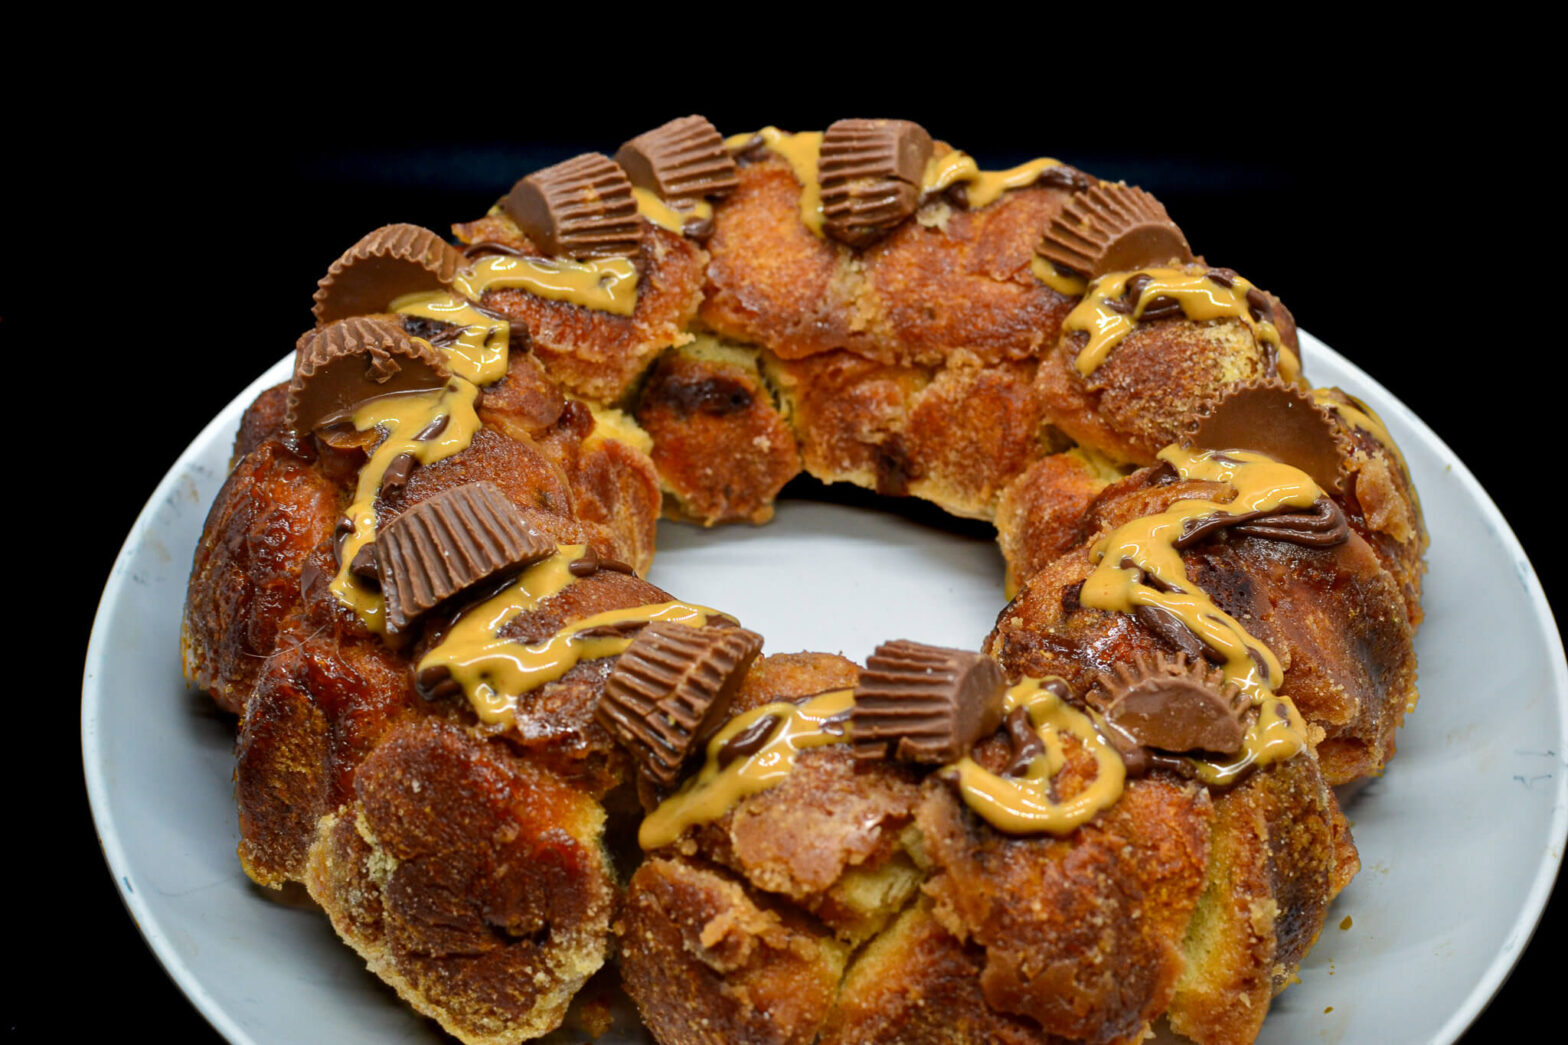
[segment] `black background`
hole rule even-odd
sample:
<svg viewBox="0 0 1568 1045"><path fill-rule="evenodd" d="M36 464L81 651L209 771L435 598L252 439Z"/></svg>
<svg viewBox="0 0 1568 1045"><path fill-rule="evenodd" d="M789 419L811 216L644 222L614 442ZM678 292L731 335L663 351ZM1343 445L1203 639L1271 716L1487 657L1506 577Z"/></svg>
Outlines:
<svg viewBox="0 0 1568 1045"><path fill-rule="evenodd" d="M480 215L518 176L586 149L604 150L670 117L703 111L727 134L768 123L808 130L849 115L910 117L994 169L1044 154L1153 190L1209 263L1227 265L1283 297L1301 325L1346 355L1411 406L1467 463L1512 523L1554 597L1552 521L1539 502L1558 384L1530 325L1546 304L1494 219L1496 186L1537 169L1536 137L1468 118L1474 98L1434 88L1439 69L1394 66L1378 51L1336 52L1320 80L1306 84L1258 68L1239 80L1192 68L1150 83L1027 75L922 75L921 82L773 75L757 55L719 81L700 77L646 78L633 66L546 85L484 62L397 87L371 70L322 74L310 90L236 69L225 93L199 96L170 68L126 102L105 85L102 110L55 126L12 154L7 212L0 332L19 381L37 351L70 352L80 365L42 387L56 437L22 475L34 490L65 491L77 461L91 460L90 513L72 519L68 581L49 585L59 735L42 755L20 754L7 768L11 794L50 794L49 802L23 801L19 828L47 858L43 869L6 861L17 890L45 885L50 904L23 904L23 928L44 950L6 1002L5 1028L29 1041L59 1025L28 998L88 952L97 1000L72 1014L80 1038L126 1032L128 1018L172 1041L217 1039L160 969L118 900L95 840L73 745L75 689L97 596L121 541L160 477L207 420L309 327L313 283L339 253L372 227L401 220L437 228ZM1552 945L1566 921L1560 897L1514 975L1466 1041L1496 1041L1556 998ZM318 58L304 52L277 57L304 75ZM134 439L122 439L124 410L135 410Z"/></svg>

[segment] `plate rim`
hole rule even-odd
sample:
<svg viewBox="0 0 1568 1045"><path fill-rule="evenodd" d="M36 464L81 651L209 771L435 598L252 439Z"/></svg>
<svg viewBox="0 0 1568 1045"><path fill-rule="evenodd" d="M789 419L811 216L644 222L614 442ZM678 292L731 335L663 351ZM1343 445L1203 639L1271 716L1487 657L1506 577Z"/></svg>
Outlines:
<svg viewBox="0 0 1568 1045"><path fill-rule="evenodd" d="M194 457L225 431L233 431L244 411L262 391L284 380L293 356L288 354L262 372L209 421L174 460L140 510L114 560L95 611L82 676L81 734L83 771L94 828L115 889L137 929L169 978L219 1034L237 1045L255 1045L254 1040L215 999L176 952L164 928L147 902L129 886L130 867L118 825L109 813L99 722L102 690L97 683L109 654L105 638L107 615L121 596L132 556L176 484L184 478ZM1568 750L1568 667L1561 632L1535 568L1506 518L1471 470L1420 416L1358 365L1305 330L1297 330L1305 357L1309 351L1325 354L1383 401L1378 406L1433 447L1517 564L1523 564L1518 575L1548 653L1558 713L1560 748ZM1432 1040L1448 1045L1458 1040L1491 1002L1525 952L1538 927L1561 868L1568 835L1568 774L1556 774L1551 824L1534 877L1509 934L1482 974Z"/></svg>

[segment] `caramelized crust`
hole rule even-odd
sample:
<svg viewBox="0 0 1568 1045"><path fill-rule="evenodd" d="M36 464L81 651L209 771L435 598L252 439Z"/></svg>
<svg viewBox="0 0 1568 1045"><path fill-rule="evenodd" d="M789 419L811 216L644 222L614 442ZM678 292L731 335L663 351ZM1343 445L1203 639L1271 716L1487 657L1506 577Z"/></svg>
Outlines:
<svg viewBox="0 0 1568 1045"><path fill-rule="evenodd" d="M477 741L458 728L428 722L401 726L379 745L354 776L354 801L322 821L305 876L311 895L327 911L339 933L409 1003L470 1044L510 1042L544 1033L560 1023L571 997L604 961L614 890L601 845L604 815L598 804L539 768L509 757L501 746Z"/></svg>
<svg viewBox="0 0 1568 1045"><path fill-rule="evenodd" d="M841 655L804 651L797 653L767 655L754 662L730 706L729 715L733 717L759 706L776 701L798 702L808 697L832 690L853 688L858 680L859 666Z"/></svg>
<svg viewBox="0 0 1568 1045"><path fill-rule="evenodd" d="M1313 758L1302 756L1275 765L1215 797L1211 852L1204 892L1185 936L1186 967L1168 1012L1172 1028L1201 1045L1245 1045L1255 1039L1273 997L1293 980L1301 960L1320 934L1330 900L1360 865L1337 805Z"/></svg>
<svg viewBox="0 0 1568 1045"><path fill-rule="evenodd" d="M244 710L236 748L235 792L240 814L240 859L248 875L258 883L275 887L302 878L306 854L315 837L319 818L337 810L351 795L355 770L390 727L428 715L431 709L413 694L406 665L378 640L344 636L335 640L320 633L291 634L268 661Z"/></svg>
<svg viewBox="0 0 1568 1045"><path fill-rule="evenodd" d="M1001 491L1047 447L1041 442L1042 408L1031 389L1034 367L1026 363L1005 363L983 368L950 365L916 396L901 440L904 456L920 474L911 476L907 492L942 506L948 513L975 518L992 519Z"/></svg>
<svg viewBox="0 0 1568 1045"><path fill-rule="evenodd" d="M1207 855L1210 810L1208 795L1200 789L1150 777L1130 782L1117 804L1064 839L1043 835L1012 838L994 831L970 814L947 787L929 783L917 819L925 852L936 872L923 889L934 901L934 917L955 937L975 943L986 953L979 981L986 1001L998 1011L1029 1017L1051 1034L1091 1043L1134 1039L1166 1008L1182 968L1180 943L1201 890Z"/></svg>
<svg viewBox="0 0 1568 1045"><path fill-rule="evenodd" d="M674 497L674 514L706 525L740 521L763 523L773 516L773 500L785 483L802 469L795 438L779 413L750 353L734 349L697 352L676 348L661 357L641 391L636 411L637 422L653 439L652 457L664 484Z"/></svg>
<svg viewBox="0 0 1568 1045"><path fill-rule="evenodd" d="M998 543L1008 568L1010 593L1040 570L1083 538L1081 521L1093 500L1109 485L1103 471L1081 454L1059 453L1037 459L1004 490L999 499L995 521Z"/></svg>
<svg viewBox="0 0 1568 1045"><path fill-rule="evenodd" d="M988 1005L979 985L985 958L984 951L975 944L964 945L948 933L932 915L928 901L905 910L891 926L859 952L846 974L835 1005L820 1039L821 1045L860 1045L871 1042L894 1042L909 1045L1047 1045L1059 1041L1026 1018L999 1012Z"/></svg>
<svg viewBox="0 0 1568 1045"><path fill-rule="evenodd" d="M740 168L740 188L717 209L701 321L709 328L735 340L765 347L787 361L841 349L884 363L940 365L956 350L965 350L986 364L1036 357L1053 343L1072 302L1035 279L1029 268L1035 244L1067 195L1063 189L1038 187L1011 192L989 207L971 213L939 201L861 254L811 233L799 219L800 185L783 160L770 155Z"/></svg>
<svg viewBox="0 0 1568 1045"><path fill-rule="evenodd" d="M693 832L696 849L706 858L738 872L754 888L791 899L816 915L829 927L849 941L859 941L877 930L912 894L921 877L900 849L900 832L912 821L919 796L917 780L906 767L857 761L847 747L836 746L800 753L793 771L779 786L745 799L720 819Z"/></svg>
<svg viewBox="0 0 1568 1045"><path fill-rule="evenodd" d="M734 341L768 347L784 358L795 359L845 346L852 340L851 307L858 284L851 263L854 253L830 240L815 236L801 221L799 210L800 185L784 161L771 157L740 167L738 188L714 212L714 230L708 244L710 255L699 316L704 326Z"/></svg>
<svg viewBox="0 0 1568 1045"><path fill-rule="evenodd" d="M1039 358L1054 342L1074 301L1039 282L1029 268L1042 233L1070 195L1060 188L1037 186L1009 192L980 211L956 207L938 199L863 256L866 292L856 311L865 317L872 346L869 355L934 365L951 361L955 351L963 351L985 366ZM856 342L845 345L864 352Z"/></svg>
<svg viewBox="0 0 1568 1045"><path fill-rule="evenodd" d="M300 611L302 577L308 556L331 538L342 501L338 487L313 466L290 452L277 439L269 439L245 456L231 472L209 510L192 569L182 631L182 656L186 678L211 693L218 705L231 713L241 713L267 657L273 652L286 619Z"/></svg>
<svg viewBox="0 0 1568 1045"><path fill-rule="evenodd" d="M1188 419L1229 387L1248 380L1272 376L1270 349L1256 341L1248 326L1236 319L1198 323L1181 318L1140 322L1086 379L1073 366L1087 334L1065 335L1042 360L1036 387L1050 421L1069 437L1120 463L1151 464L1162 447L1185 438Z"/></svg>
<svg viewBox="0 0 1568 1045"><path fill-rule="evenodd" d="M768 374L782 401L807 471L826 482L846 481L890 495L907 495L911 480L924 476L924 468L912 458L902 436L914 398L930 381L930 373L920 368L882 364L847 351L832 351L796 361L768 359Z"/></svg>
<svg viewBox="0 0 1568 1045"><path fill-rule="evenodd" d="M679 856L646 860L631 879L619 925L624 983L649 1029L660 1042L687 1045L729 1045L738 1041L766 1045L812 1045L831 1005L845 964L846 948L800 913L767 905L722 872Z"/></svg>

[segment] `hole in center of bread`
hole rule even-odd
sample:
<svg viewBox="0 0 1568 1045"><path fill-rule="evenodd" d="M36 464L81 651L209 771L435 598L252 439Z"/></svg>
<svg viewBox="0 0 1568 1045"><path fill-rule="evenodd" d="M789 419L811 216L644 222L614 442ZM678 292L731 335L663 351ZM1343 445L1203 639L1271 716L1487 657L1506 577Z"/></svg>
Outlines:
<svg viewBox="0 0 1568 1045"><path fill-rule="evenodd" d="M765 652L830 651L863 662L879 643L896 638L978 650L1004 604L1004 563L988 526L958 520L939 526L912 502L872 497L869 507L793 499L779 500L775 519L764 527L727 526L708 529L668 520L659 523L658 551L648 580L685 599L732 613L747 627L766 636Z"/></svg>

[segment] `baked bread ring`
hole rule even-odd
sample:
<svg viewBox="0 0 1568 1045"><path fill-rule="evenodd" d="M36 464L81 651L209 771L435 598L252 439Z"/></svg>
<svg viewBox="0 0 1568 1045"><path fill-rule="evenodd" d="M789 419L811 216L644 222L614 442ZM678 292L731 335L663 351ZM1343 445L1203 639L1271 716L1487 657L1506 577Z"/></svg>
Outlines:
<svg viewBox="0 0 1568 1045"><path fill-rule="evenodd" d="M841 120L822 133L721 135L689 116L624 144L527 175L483 218L453 226L456 243L413 225L376 229L337 261L316 290L317 327L300 338L293 381L263 393L247 412L193 563L183 633L185 674L239 718L236 775L243 870L263 886L302 881L344 940L412 1006L467 1043L522 1042L560 1026L574 997L609 961L659 1042L1139 1042L1157 1019L1202 1045L1252 1041L1359 862L1331 787L1383 771L1414 690L1426 528L1399 450L1364 403L1306 382L1291 313L1236 272L1207 265L1150 195L1046 159L994 172L904 120ZM645 581L661 515L702 523L765 522L782 487L800 473L931 502L951 514L994 522L1012 590L991 634L967 651L892 640L861 666L831 654L774 654L722 609L689 604Z"/></svg>

